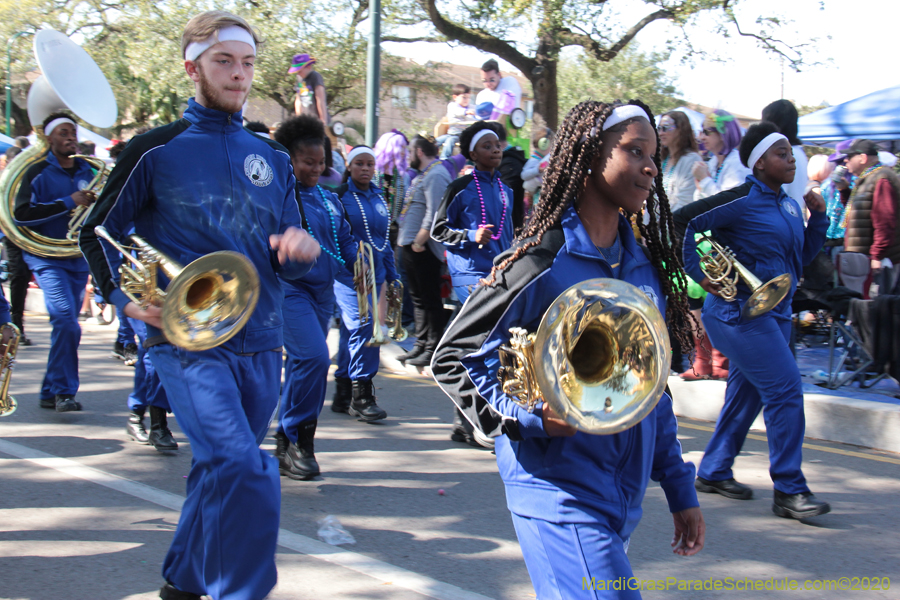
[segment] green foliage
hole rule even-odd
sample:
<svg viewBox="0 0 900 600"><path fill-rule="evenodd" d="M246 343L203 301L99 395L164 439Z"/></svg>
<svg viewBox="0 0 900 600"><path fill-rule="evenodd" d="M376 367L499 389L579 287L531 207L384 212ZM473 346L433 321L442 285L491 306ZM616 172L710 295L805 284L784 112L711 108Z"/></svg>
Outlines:
<svg viewBox="0 0 900 600"><path fill-rule="evenodd" d="M560 60L558 76L560 114L564 115L579 102L591 99L603 101L638 98L648 104L656 115L682 104L673 80L661 65L669 58L663 54L642 52L637 45L631 44L612 61L602 62L579 51L571 58L566 57Z"/></svg>

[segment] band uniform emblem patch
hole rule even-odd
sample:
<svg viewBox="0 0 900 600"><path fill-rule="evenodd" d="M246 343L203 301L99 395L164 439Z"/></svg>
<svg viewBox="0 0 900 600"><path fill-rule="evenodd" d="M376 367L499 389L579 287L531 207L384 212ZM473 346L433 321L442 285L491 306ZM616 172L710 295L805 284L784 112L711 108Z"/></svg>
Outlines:
<svg viewBox="0 0 900 600"><path fill-rule="evenodd" d="M793 217L798 217L799 213L794 205L794 203L789 200L782 201L783 208Z"/></svg>
<svg viewBox="0 0 900 600"><path fill-rule="evenodd" d="M384 203L382 202L376 202L375 205L376 210L382 217L387 216L387 209Z"/></svg>
<svg viewBox="0 0 900 600"><path fill-rule="evenodd" d="M259 187L264 187L268 185L272 182L274 175L271 168L261 155L251 154L246 157L244 164L244 168L245 174L252 183Z"/></svg>

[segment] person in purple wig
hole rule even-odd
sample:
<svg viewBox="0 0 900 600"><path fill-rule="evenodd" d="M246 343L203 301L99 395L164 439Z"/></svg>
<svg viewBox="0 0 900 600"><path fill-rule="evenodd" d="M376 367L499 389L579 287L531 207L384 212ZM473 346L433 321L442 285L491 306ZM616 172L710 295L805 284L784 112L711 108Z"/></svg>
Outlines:
<svg viewBox="0 0 900 600"><path fill-rule="evenodd" d="M697 188L694 199L701 199L742 184L751 172L740 161L738 150L743 134L740 126L734 116L726 111L718 109L707 115L699 139L712 156L708 163L698 162L694 165L693 173Z"/></svg>

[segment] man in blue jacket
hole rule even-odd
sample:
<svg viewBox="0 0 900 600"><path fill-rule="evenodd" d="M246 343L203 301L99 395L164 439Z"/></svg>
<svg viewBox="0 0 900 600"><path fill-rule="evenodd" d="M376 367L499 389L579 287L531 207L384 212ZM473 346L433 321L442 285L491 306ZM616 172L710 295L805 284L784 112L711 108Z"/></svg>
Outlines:
<svg viewBox="0 0 900 600"><path fill-rule="evenodd" d="M14 215L17 224L31 228L37 233L51 238L65 239L71 212L77 206L89 206L95 198L84 190L93 178L93 171L85 161L71 157L78 152L76 122L67 113L53 113L44 120L42 128L51 149L45 158L34 164L27 170L17 193ZM83 257L67 258L41 257L23 250L23 258L43 291L52 329L47 369L41 388L39 400L41 407L63 412L81 410L81 405L75 398L79 385L77 352L81 335L78 317L87 283L88 267Z"/></svg>
<svg viewBox="0 0 900 600"><path fill-rule="evenodd" d="M278 401L283 338L282 289L277 277L291 280L307 273L319 253L319 245L304 230L294 192L295 181L289 156L282 146L243 129L241 108L248 95L253 77L259 35L244 19L223 11L209 11L192 18L186 26L181 40L185 68L196 88L182 119L134 138L125 148L80 239L101 293L129 316L147 322L147 346L180 425L190 441L193 458L181 518L162 570L166 582L159 595L164 600L198 600L205 594L217 600L262 600L276 583L275 553L280 510L280 486L277 460L259 449ZM161 332L160 307L141 308L119 291L106 253L112 249L100 243L93 229L103 224L113 237L124 241L133 225L136 234L182 265L215 251L230 250L244 254L254 265L260 277L259 302L243 330L216 349L194 352L170 345Z"/></svg>

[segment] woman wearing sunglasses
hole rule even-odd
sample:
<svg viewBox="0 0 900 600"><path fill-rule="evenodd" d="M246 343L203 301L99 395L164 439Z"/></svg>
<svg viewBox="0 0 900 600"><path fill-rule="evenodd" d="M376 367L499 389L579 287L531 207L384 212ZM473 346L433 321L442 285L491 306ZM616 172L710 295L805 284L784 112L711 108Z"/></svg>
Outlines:
<svg viewBox="0 0 900 600"><path fill-rule="evenodd" d="M692 169L695 163L702 160L698 152L698 148L689 119L683 112L673 111L662 115L658 127L658 131L661 148L663 183L673 211L693 201L695 189L692 173Z"/></svg>
<svg viewBox="0 0 900 600"><path fill-rule="evenodd" d="M734 116L723 110L714 110L704 121L699 140L712 156L708 163L697 162L693 168L693 174L696 184L695 200L707 197L743 184L747 176L752 174L750 170L741 164L738 149L743 134L739 125Z"/></svg>

